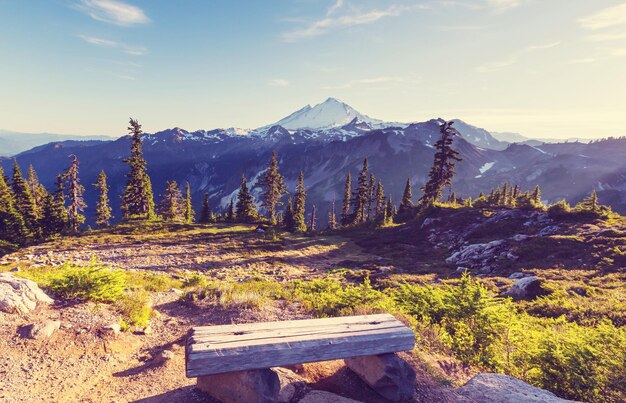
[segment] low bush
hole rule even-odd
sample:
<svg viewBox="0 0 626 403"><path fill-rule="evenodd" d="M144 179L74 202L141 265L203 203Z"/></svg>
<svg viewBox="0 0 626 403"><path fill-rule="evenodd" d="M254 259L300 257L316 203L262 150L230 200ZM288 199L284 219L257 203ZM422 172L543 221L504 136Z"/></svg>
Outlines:
<svg viewBox="0 0 626 403"><path fill-rule="evenodd" d="M47 285L54 294L59 297L70 300L104 302L114 302L119 300L124 294L124 290L126 286L126 278L124 272L101 267L93 260L88 267L80 267L67 263L63 264L53 271L49 273L47 280Z"/></svg>
<svg viewBox="0 0 626 403"><path fill-rule="evenodd" d="M126 294L118 301L117 305L124 323L133 326L146 327L153 312L151 299L149 293L143 290L135 290Z"/></svg>

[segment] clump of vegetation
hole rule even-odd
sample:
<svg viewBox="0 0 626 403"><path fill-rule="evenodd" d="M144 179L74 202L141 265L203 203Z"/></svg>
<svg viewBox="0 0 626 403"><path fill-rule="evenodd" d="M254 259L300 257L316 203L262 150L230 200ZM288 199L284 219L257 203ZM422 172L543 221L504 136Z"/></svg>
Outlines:
<svg viewBox="0 0 626 403"><path fill-rule="evenodd" d="M123 296L126 285L126 280L124 272L113 270L99 266L94 260L86 267L81 267L66 263L54 270L54 272L48 273L47 285L54 294L65 299L84 301L105 302L116 302Z"/></svg>
<svg viewBox="0 0 626 403"><path fill-rule="evenodd" d="M134 290L124 295L118 302L117 305L124 322L129 325L143 327L147 326L153 311L151 299L149 293L144 290Z"/></svg>

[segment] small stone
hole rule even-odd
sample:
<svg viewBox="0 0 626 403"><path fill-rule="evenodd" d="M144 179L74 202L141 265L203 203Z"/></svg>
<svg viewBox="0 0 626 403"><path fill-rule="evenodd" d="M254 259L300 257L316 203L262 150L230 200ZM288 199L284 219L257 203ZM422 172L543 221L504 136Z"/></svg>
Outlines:
<svg viewBox="0 0 626 403"><path fill-rule="evenodd" d="M524 273L520 272L514 272L507 278L512 279L519 279L524 277L525 276Z"/></svg>
<svg viewBox="0 0 626 403"><path fill-rule="evenodd" d="M11 272L20 272L21 269L19 267L15 267L9 270Z"/></svg>
<svg viewBox="0 0 626 403"><path fill-rule="evenodd" d="M375 391L382 396L387 399L395 402L409 400L413 397L415 390L416 374L412 367L404 360L394 353L369 356L350 358L345 360L347 366Z"/></svg>
<svg viewBox="0 0 626 403"><path fill-rule="evenodd" d="M184 291L181 290L176 288L171 288L170 291L170 293L177 294L175 295L180 295L184 294Z"/></svg>
<svg viewBox="0 0 626 403"><path fill-rule="evenodd" d="M549 292L542 287L543 281L535 276L531 276L518 279L512 286L504 295L512 297L513 299L522 300L531 300L536 298L536 297L549 294Z"/></svg>
<svg viewBox="0 0 626 403"><path fill-rule="evenodd" d="M121 326L119 323L115 323L104 327L103 330L106 333L111 334L115 336L119 335L121 332Z"/></svg>
<svg viewBox="0 0 626 403"><path fill-rule="evenodd" d="M42 324L34 324L30 325L25 328L26 332L26 337L33 339L46 339L51 337L56 331L60 329L61 321L57 320L50 320Z"/></svg>
<svg viewBox="0 0 626 403"><path fill-rule="evenodd" d="M151 326L149 325L145 327L138 333L145 335L149 335L153 334L153 330Z"/></svg>

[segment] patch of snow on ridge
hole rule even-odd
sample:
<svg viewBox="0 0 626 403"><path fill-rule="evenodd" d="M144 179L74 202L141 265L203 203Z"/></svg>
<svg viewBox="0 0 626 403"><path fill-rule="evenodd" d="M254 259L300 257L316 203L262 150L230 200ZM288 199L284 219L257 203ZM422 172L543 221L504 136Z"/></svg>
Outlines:
<svg viewBox="0 0 626 403"><path fill-rule="evenodd" d="M495 164L495 162L488 162L490 163L485 163L479 170L482 176L482 174L483 174L492 168Z"/></svg>

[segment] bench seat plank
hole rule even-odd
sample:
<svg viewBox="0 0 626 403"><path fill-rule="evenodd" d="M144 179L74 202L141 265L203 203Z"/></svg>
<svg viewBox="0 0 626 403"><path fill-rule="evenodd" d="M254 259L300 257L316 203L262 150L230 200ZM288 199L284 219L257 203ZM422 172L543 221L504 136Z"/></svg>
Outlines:
<svg viewBox="0 0 626 403"><path fill-rule="evenodd" d="M192 330L187 342L186 359L186 376L195 377L236 371L256 369L362 356L373 355L409 350L413 349L415 337L413 332L392 316L387 314L348 317L218 326L198 327Z"/></svg>

